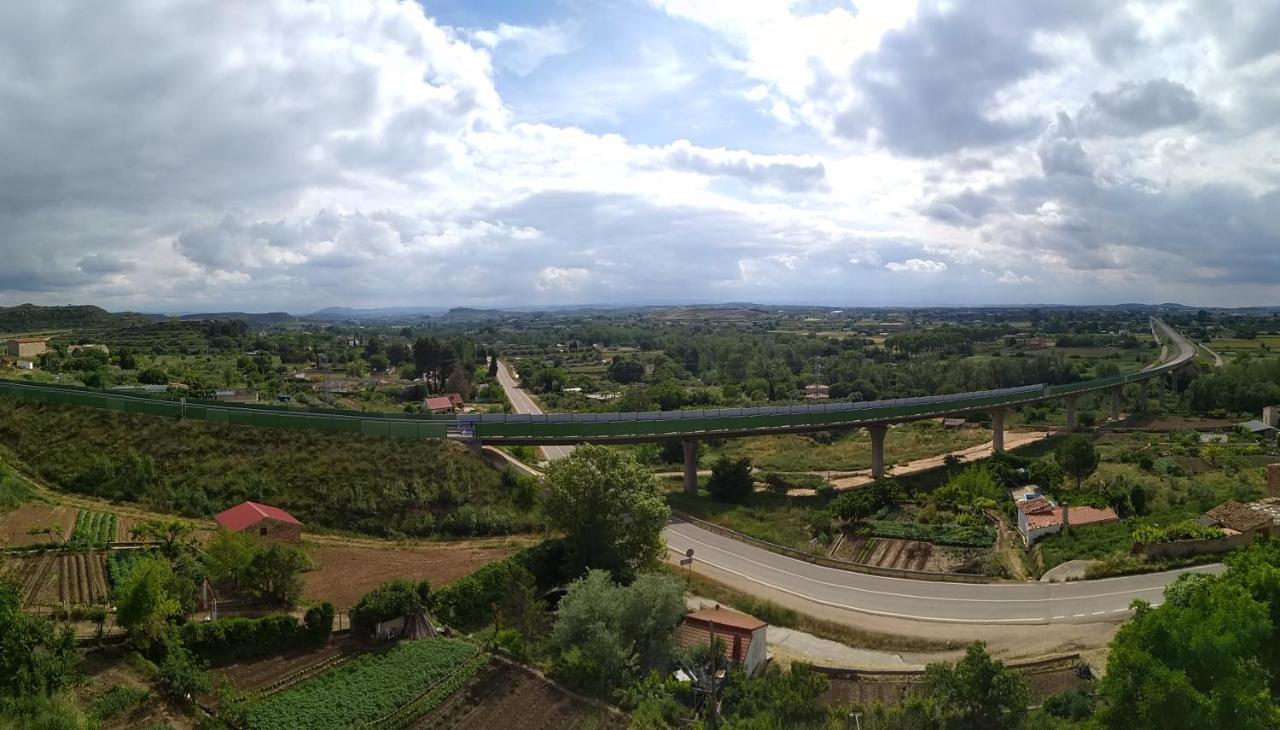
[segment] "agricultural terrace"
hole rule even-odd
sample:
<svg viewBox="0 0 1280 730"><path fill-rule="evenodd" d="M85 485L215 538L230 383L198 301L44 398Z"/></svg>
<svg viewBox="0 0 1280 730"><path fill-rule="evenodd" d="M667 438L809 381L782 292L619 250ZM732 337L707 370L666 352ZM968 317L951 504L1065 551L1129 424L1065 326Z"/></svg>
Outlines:
<svg viewBox="0 0 1280 730"><path fill-rule="evenodd" d="M428 712L464 684L489 658L475 646L459 640L437 639L406 642L374 652L255 703L249 710L248 727L260 730L276 730L287 727L326 728L338 729L371 723L378 727L402 727Z"/></svg>

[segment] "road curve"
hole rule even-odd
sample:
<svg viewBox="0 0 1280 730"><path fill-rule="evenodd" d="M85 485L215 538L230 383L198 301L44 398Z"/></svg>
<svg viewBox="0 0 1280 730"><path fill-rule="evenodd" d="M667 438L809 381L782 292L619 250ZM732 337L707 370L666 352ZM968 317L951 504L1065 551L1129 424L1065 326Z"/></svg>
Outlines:
<svg viewBox="0 0 1280 730"><path fill-rule="evenodd" d="M540 415L544 413L530 395L521 388L514 375L513 369L505 361L499 361L497 378L517 414L529 414ZM571 454L574 447L570 445L542 445L541 449L548 460L554 460L564 458Z"/></svg>
<svg viewBox="0 0 1280 730"><path fill-rule="evenodd" d="M695 550L695 564L704 564L738 577L740 589L750 592L753 584L780 591L810 602L855 612L903 619L965 624L1019 624L1086 623L1127 618L1130 603L1137 598L1159 606L1164 587L1185 572L1222 572L1225 566L1216 564L1149 574L1065 583L1009 583L975 584L948 583L876 576L820 566L771 552L682 522L674 522L663 531L670 550L683 556L689 547Z"/></svg>

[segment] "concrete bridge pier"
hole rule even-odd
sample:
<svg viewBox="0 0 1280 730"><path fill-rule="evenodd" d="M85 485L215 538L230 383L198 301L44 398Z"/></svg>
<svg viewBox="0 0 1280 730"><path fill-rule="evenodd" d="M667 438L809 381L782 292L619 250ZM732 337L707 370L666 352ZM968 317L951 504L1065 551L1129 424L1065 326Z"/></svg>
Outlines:
<svg viewBox="0 0 1280 730"><path fill-rule="evenodd" d="M1158 406L1162 409L1166 406L1164 375L1159 375L1154 378L1157 394L1157 398Z"/></svg>
<svg viewBox="0 0 1280 730"><path fill-rule="evenodd" d="M471 439L466 442L469 452L478 457L483 455L482 442L478 439Z"/></svg>
<svg viewBox="0 0 1280 730"><path fill-rule="evenodd" d="M873 425L868 427L868 431L870 435L872 451L871 457L871 475L875 480L884 477L885 473L884 441L887 430L887 426L883 425Z"/></svg>
<svg viewBox="0 0 1280 730"><path fill-rule="evenodd" d="M993 453L1004 453L1004 424L1006 413L1005 409L998 409L990 412L992 428Z"/></svg>
<svg viewBox="0 0 1280 730"><path fill-rule="evenodd" d="M1066 396L1064 400L1066 415L1066 426L1068 430L1075 430L1078 426L1078 408L1077 410L1078 396Z"/></svg>
<svg viewBox="0 0 1280 730"><path fill-rule="evenodd" d="M696 494L698 487L698 441L691 439L682 441L684 460L684 491L688 494L692 495Z"/></svg>
<svg viewBox="0 0 1280 730"><path fill-rule="evenodd" d="M1110 416L1111 420L1115 421L1119 420L1120 416L1121 388L1117 387L1110 390Z"/></svg>

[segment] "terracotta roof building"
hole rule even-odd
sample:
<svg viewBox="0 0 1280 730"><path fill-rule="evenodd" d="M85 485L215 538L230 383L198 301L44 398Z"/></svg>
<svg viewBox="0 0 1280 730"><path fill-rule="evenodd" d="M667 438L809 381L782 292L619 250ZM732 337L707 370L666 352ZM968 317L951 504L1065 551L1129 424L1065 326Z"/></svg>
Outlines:
<svg viewBox="0 0 1280 730"><path fill-rule="evenodd" d="M232 531L249 533L270 541L297 542L301 540L301 531L302 523L283 509L250 501L246 501L217 514L214 519L222 528Z"/></svg>
<svg viewBox="0 0 1280 730"><path fill-rule="evenodd" d="M1028 547L1041 537L1061 531L1065 520L1072 528L1118 521L1119 517L1111 507L1098 508L1085 506L1064 508L1041 496L1018 502L1018 527Z"/></svg>
<svg viewBox="0 0 1280 730"><path fill-rule="evenodd" d="M675 641L682 646L693 647L708 645L713 635L725 644L725 660L731 664L740 666L746 674L752 675L763 669L767 661L767 648L766 633L768 624L760 619L716 605L712 608L704 608L686 615L675 634Z"/></svg>
<svg viewBox="0 0 1280 730"><path fill-rule="evenodd" d="M1228 501L1208 511L1197 522L1209 526L1214 526L1239 533L1258 532L1269 535L1273 523L1270 515L1251 506L1232 501Z"/></svg>
<svg viewBox="0 0 1280 730"><path fill-rule="evenodd" d="M19 337L6 340L6 350L9 355L16 358L33 359L48 351L48 340L44 338Z"/></svg>
<svg viewBox="0 0 1280 730"><path fill-rule="evenodd" d="M423 409L433 414L448 413L454 412L456 407L450 397L446 396L427 397L423 402Z"/></svg>

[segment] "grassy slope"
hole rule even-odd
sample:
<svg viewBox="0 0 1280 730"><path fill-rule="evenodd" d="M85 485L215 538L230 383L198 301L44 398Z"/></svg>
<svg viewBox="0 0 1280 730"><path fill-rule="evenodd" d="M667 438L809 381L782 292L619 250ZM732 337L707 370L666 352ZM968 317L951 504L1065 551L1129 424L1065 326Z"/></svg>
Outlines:
<svg viewBox="0 0 1280 730"><path fill-rule="evenodd" d="M722 447L710 449L703 457L704 464L708 464L722 453L734 458L749 456L758 469L778 471L799 471L822 470L849 471L870 468L870 441L866 430L835 432L835 437L830 444L819 443L809 435L786 435L726 440ZM981 444L991 439L986 429L942 429L931 423L891 428L886 436L886 456L894 463L903 463L919 458L932 456Z"/></svg>
<svg viewBox="0 0 1280 730"><path fill-rule="evenodd" d="M430 533L430 523L461 505L490 505L509 514L515 511L505 504L497 473L452 444L433 441L411 441L347 434L231 426L113 413L88 409L6 400L0 404L0 447L11 451L38 476L59 489L113 499L135 501L153 510L205 517L247 498L281 505L308 524L388 535L390 529L410 534ZM154 458L156 476L150 480L130 465L136 453Z"/></svg>

